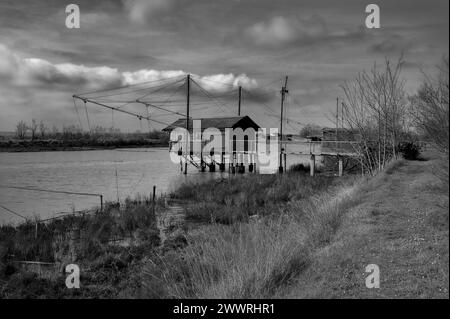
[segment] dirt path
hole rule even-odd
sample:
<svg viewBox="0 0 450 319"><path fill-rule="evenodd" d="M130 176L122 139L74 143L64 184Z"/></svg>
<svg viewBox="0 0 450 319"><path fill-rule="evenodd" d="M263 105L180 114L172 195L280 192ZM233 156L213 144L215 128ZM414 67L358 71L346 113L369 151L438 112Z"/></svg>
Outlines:
<svg viewBox="0 0 450 319"><path fill-rule="evenodd" d="M285 296L291 298L449 298L449 239L448 190L433 173L433 167L438 164L436 160L428 161L403 161L371 180L360 192L361 202L345 216L339 231L330 245L320 250L315 257L313 265L307 270ZM377 264L380 269L380 289L367 289L365 283L365 267L369 264Z"/></svg>

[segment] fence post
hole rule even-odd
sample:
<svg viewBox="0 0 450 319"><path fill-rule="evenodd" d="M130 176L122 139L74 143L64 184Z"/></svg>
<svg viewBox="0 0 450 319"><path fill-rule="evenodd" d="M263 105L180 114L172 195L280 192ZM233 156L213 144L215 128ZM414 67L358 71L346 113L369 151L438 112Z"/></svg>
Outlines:
<svg viewBox="0 0 450 319"><path fill-rule="evenodd" d="M156 185L153 186L152 202L152 209L153 215L155 214L155 210L156 194Z"/></svg>
<svg viewBox="0 0 450 319"><path fill-rule="evenodd" d="M311 154L310 161L310 176L314 176L315 174L315 155L313 154Z"/></svg>
<svg viewBox="0 0 450 319"><path fill-rule="evenodd" d="M69 235L70 236L69 241L69 251L71 263L76 261L78 256L77 247L78 246L76 242L80 240L81 240L80 235L80 230L76 225L72 225L71 228Z"/></svg>
<svg viewBox="0 0 450 319"><path fill-rule="evenodd" d="M338 165L339 173L339 177L343 176L343 160L341 156L338 156Z"/></svg>

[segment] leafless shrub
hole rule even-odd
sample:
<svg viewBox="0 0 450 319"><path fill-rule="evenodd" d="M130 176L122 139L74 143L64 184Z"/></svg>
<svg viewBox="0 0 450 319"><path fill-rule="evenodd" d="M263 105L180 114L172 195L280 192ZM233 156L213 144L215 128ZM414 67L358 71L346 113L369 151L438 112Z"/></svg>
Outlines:
<svg viewBox="0 0 450 319"><path fill-rule="evenodd" d="M449 153L449 58L445 57L438 68L438 75L433 77L426 75L421 87L416 95L411 98L411 113L413 122L426 139L430 140L438 149L448 157Z"/></svg>
<svg viewBox="0 0 450 319"><path fill-rule="evenodd" d="M24 121L19 121L16 126L16 130L15 133L17 138L20 139L25 139L27 130L28 130L28 127Z"/></svg>
<svg viewBox="0 0 450 319"><path fill-rule="evenodd" d="M401 77L403 58L401 56L394 65L387 59L381 68L375 64L370 70L361 72L354 81L345 83L341 86L345 96L343 105L343 118L349 129L357 133L360 142L355 145L355 150L360 156L365 170L372 174L377 170L381 170L392 157L397 157L396 148L404 126L406 110L406 102L404 88L404 82Z"/></svg>

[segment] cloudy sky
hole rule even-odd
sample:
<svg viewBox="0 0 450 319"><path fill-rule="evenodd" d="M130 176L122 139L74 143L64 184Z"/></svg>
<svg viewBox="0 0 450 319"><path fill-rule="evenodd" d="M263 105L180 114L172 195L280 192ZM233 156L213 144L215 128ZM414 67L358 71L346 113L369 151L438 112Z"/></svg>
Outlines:
<svg viewBox="0 0 450 319"><path fill-rule="evenodd" d="M76 124L87 128L84 110L78 104L79 116L76 115L71 94L175 77L192 72L209 93L224 93L241 85L255 94L243 99L243 113L250 115L260 124L266 126L277 126L277 119L268 115L279 110L279 91L285 75L289 76L289 99L286 107L291 131L300 128L297 122L329 125L330 112L335 108L335 98L342 95L338 85L353 78L357 73L386 58L396 59L403 52L405 56L404 76L407 81L407 89L411 94L417 87L424 71L432 69L443 55L448 55L449 4L447 0L414 0L376 1L381 10L381 29L367 29L364 22L366 17L365 8L371 1L351 0L334 1L328 0L90 0L74 1L81 9L81 29L67 29L65 7L71 2L58 0L40 1L18 1L0 0L0 131L12 131L19 120L29 121L33 118L45 121L49 127ZM88 104L91 125L115 126L131 131L141 128L138 120L125 115L113 115L108 111ZM237 97L232 93L222 100L211 101L211 108L192 109L193 117L236 115ZM184 110L181 102L170 106L176 111ZM176 115L159 118L169 122L176 119ZM130 110L139 111L139 105L129 105ZM168 91L155 98L161 99ZM156 123L155 128L163 127Z"/></svg>

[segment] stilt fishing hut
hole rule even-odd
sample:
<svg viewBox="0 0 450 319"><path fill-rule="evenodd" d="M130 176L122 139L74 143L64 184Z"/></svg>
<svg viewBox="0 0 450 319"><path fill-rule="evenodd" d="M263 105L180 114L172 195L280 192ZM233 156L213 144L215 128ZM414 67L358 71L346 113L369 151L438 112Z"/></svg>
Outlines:
<svg viewBox="0 0 450 319"><path fill-rule="evenodd" d="M248 165L248 172L256 172L257 152L257 133L260 126L253 121L249 116L239 116L236 117L189 118L188 124L186 118L179 119L170 125L164 128L163 131L171 133L178 128L181 139L171 141L170 146L170 151L177 153L180 158L180 164L183 160L204 171L207 166L211 172L215 171L217 165L221 171L225 171L227 163L231 174L236 172L245 173L245 166ZM181 134L183 130L190 133L188 139Z"/></svg>

